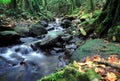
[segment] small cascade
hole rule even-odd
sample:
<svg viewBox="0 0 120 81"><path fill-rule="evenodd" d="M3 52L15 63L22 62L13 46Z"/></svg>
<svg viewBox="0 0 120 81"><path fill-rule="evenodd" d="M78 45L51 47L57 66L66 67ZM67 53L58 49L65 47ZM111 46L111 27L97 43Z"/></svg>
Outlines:
<svg viewBox="0 0 120 81"><path fill-rule="evenodd" d="M33 49L29 46L24 45L20 45L18 46L14 46L11 48L7 48L3 51L7 51L6 52L2 52L3 49L4 49L6 48L0 48L2 49L0 49L1 53L0 51L0 58L4 60L5 61L7 61L5 62L12 66L14 66L18 65L22 62L25 62L25 64L28 60L32 62L32 60L35 64L35 62L38 63L41 59L45 59L45 55L43 54L39 51L33 51Z"/></svg>
<svg viewBox="0 0 120 81"><path fill-rule="evenodd" d="M15 45L17 46L0 48L0 80L3 81L37 81L35 80L39 79L45 75L49 74L54 71L57 67L57 59L58 61L57 57L53 58L54 57L48 57L46 56L39 50L34 51L30 46L24 45ZM56 67L54 66L55 64L56 66ZM51 59L52 58L54 59Z"/></svg>
<svg viewBox="0 0 120 81"><path fill-rule="evenodd" d="M48 37L57 38L57 36L64 34L64 29L58 24L60 23L59 19L56 19L56 22L50 22L46 28L46 29L48 32L44 37L40 38L42 37L37 37L35 38L31 37L21 38L21 42L25 43L24 44L12 46L6 47L0 47L0 81L35 81L46 75L47 75L53 72L59 67L62 67L66 64L62 65L61 66L62 61L57 58L61 55L50 55L46 56L44 53L46 52L42 52L42 50L38 49L33 50L35 49L29 46L31 46L30 44L36 41L40 42L39 41L39 40L45 42L45 40L49 42L50 38L49 40L47 39ZM61 52L60 54L62 55L65 54ZM52 51L54 51L53 48ZM47 52L50 53L52 52Z"/></svg>

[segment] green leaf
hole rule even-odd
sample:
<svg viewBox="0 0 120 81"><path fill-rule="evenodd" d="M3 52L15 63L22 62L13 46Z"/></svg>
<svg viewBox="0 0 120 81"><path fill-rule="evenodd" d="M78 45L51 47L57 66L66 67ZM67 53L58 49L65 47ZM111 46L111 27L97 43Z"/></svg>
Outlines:
<svg viewBox="0 0 120 81"><path fill-rule="evenodd" d="M0 0L0 3L3 4L8 4L12 1L10 0Z"/></svg>
<svg viewBox="0 0 120 81"><path fill-rule="evenodd" d="M116 41L116 37L114 35L112 39L114 41Z"/></svg>
<svg viewBox="0 0 120 81"><path fill-rule="evenodd" d="M85 19L89 17L89 14L85 14L81 16L81 20L83 17Z"/></svg>
<svg viewBox="0 0 120 81"><path fill-rule="evenodd" d="M80 28L80 33L81 31L82 35L86 36L86 31L82 28Z"/></svg>

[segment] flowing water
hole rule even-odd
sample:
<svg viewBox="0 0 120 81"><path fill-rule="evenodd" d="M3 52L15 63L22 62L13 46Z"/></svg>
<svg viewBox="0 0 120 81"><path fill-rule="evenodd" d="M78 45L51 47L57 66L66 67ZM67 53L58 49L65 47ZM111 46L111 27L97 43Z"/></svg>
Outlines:
<svg viewBox="0 0 120 81"><path fill-rule="evenodd" d="M24 45L17 45L17 46L2 48L0 48L0 54L1 52L0 57L0 81L35 81L40 78L44 76L45 75L49 74L54 71L55 71L56 67L57 69L58 56L45 56L42 52L37 50L38 51L33 51L31 47Z"/></svg>
<svg viewBox="0 0 120 81"><path fill-rule="evenodd" d="M45 56L45 54L39 50L34 51L29 45L21 44L23 45L18 45L7 47L1 47L0 50L0 81L35 81L39 79L45 75L47 75L56 70L58 61L58 55L50 56ZM52 27L54 25L53 23Z"/></svg>

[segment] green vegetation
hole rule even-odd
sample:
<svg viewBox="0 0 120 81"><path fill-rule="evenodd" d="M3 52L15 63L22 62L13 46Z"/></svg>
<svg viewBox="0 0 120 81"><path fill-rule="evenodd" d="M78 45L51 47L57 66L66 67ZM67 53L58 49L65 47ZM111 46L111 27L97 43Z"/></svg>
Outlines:
<svg viewBox="0 0 120 81"><path fill-rule="evenodd" d="M0 3L4 4L8 4L12 1L10 0L0 0Z"/></svg>
<svg viewBox="0 0 120 81"><path fill-rule="evenodd" d="M48 76L46 76L39 80L37 81L99 81L100 77L93 69L87 69L86 72L81 72L79 71L79 67L74 63L72 64L71 64L56 72Z"/></svg>
<svg viewBox="0 0 120 81"><path fill-rule="evenodd" d="M17 16L14 18L16 18L20 17L19 18L27 16L25 15L35 16L33 17L38 16L39 16L40 19L49 19L55 17L61 17L61 16L78 14L84 11L86 12L90 11L87 9L93 9L93 4L94 6L94 7L99 8L97 7L98 5L96 4L102 5L106 2L103 0L98 1L94 0L90 0L92 1L90 2L86 0L78 0L80 1L76 0L51 0L53 1L49 0L1 0L0 3L2 3L2 6L1 4L0 9L4 10L5 11L7 15L12 16ZM87 3L89 2L90 4ZM93 11L95 10L91 10ZM81 7L83 8L80 8ZM88 7L90 8L87 8Z"/></svg>
<svg viewBox="0 0 120 81"><path fill-rule="evenodd" d="M120 50L120 47L115 45L114 43L110 43L106 44L102 39L95 39L93 38L102 38L115 42L120 42L120 0L0 0L0 25L1 29L0 31L0 35L6 38L8 36L15 35L15 37L18 36L24 37L24 34L29 34L25 37L30 36L32 36L29 29L33 26L32 25L38 22L38 26L41 25L47 24L47 27L49 23L49 21L55 21L53 20L58 18L62 21L58 22L61 25L64 20L66 20L65 25L67 27L63 27L66 31L67 34L68 32L71 36L70 40L75 38L76 36L75 40L79 39L87 39L91 38L88 40L81 46L76 49L70 56L71 56L69 59L72 63L74 60L79 61L83 58L94 54L100 54L102 53L107 55L108 54L118 54L120 53L119 48ZM68 65L60 70L57 71L48 76L46 76L39 80L37 81L99 81L100 77L94 70L95 69L87 69L83 72L79 71L79 70L78 66L75 66L74 63ZM61 32L56 32L48 33L46 34L51 34L50 36L57 38L58 34L61 34ZM13 21L14 25L12 25L5 22L9 19L6 18L10 18L12 22L13 19L14 20L16 21ZM76 47L80 45L81 45L81 40L77 41L75 41L76 45ZM43 27L46 32L50 29L45 28ZM39 35L35 37L44 37L43 35ZM17 27L13 27L16 25L21 25ZM12 30L6 30L7 27L7 29L12 28ZM63 44L67 44L66 40ZM43 21L39 23L40 20L44 20ZM24 24L26 26L21 26ZM94 39L94 40L90 40L92 39ZM66 50L66 49L67 48L63 49ZM18 23L21 22L23 23ZM61 44L64 42L60 43Z"/></svg>

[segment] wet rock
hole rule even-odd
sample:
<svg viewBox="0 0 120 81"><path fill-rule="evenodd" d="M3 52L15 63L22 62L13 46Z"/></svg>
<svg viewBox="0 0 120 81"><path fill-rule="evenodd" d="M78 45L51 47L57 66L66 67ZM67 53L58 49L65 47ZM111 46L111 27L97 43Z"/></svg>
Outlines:
<svg viewBox="0 0 120 81"><path fill-rule="evenodd" d="M61 36L61 39L66 42L70 40L72 37L72 35L68 34L63 34L65 35Z"/></svg>
<svg viewBox="0 0 120 81"><path fill-rule="evenodd" d="M83 40L77 37L75 37L68 42L73 43L75 43L77 41L82 42Z"/></svg>
<svg viewBox="0 0 120 81"><path fill-rule="evenodd" d="M8 30L6 31L13 30L13 28L6 26L0 26L0 31L5 31Z"/></svg>
<svg viewBox="0 0 120 81"><path fill-rule="evenodd" d="M58 53L54 50L51 50L50 53L52 55L56 55Z"/></svg>
<svg viewBox="0 0 120 81"><path fill-rule="evenodd" d="M71 26L72 22L70 20L66 19L62 20L62 21L60 25L65 28L67 28Z"/></svg>
<svg viewBox="0 0 120 81"><path fill-rule="evenodd" d="M73 53L71 57L72 62L73 60L80 61L84 58L84 57L89 56L96 54L99 54L103 57L105 57L111 54L118 54L120 57L120 49L119 51L120 47L120 46L117 46L113 43L108 43L110 44L105 43L102 39L90 39L92 40L87 40L86 43L81 46L78 46L80 47L76 49Z"/></svg>
<svg viewBox="0 0 120 81"><path fill-rule="evenodd" d="M18 43L19 39L20 39L20 35L14 31L4 31L0 32L0 46L4 46L12 44Z"/></svg>
<svg viewBox="0 0 120 81"><path fill-rule="evenodd" d="M65 49L65 53L63 54L65 54L65 58L67 59L71 59L70 58L72 54L72 51L69 49Z"/></svg>
<svg viewBox="0 0 120 81"><path fill-rule="evenodd" d="M53 28L57 26L58 25L54 22L50 22L52 23L49 23L48 27L53 27Z"/></svg>
<svg viewBox="0 0 120 81"><path fill-rule="evenodd" d="M54 27L50 26L49 25L46 29L47 31L54 30Z"/></svg>
<svg viewBox="0 0 120 81"><path fill-rule="evenodd" d="M57 63L58 68L61 68L65 66L66 64L66 63L63 58L64 57L60 58L59 59L58 65Z"/></svg>
<svg viewBox="0 0 120 81"><path fill-rule="evenodd" d="M74 43L76 46L77 47L83 44L84 42L82 38L75 37L68 42L70 43Z"/></svg>
<svg viewBox="0 0 120 81"><path fill-rule="evenodd" d="M68 44L64 47L67 49L71 49L70 48L76 49L76 46L73 42L72 44Z"/></svg>
<svg viewBox="0 0 120 81"><path fill-rule="evenodd" d="M58 47L54 47L53 50L55 50L57 52L63 51L63 49Z"/></svg>
<svg viewBox="0 0 120 81"><path fill-rule="evenodd" d="M81 39L77 37L75 37L68 42L73 43L75 43L77 41L81 41Z"/></svg>
<svg viewBox="0 0 120 81"><path fill-rule="evenodd" d="M63 28L56 23L54 22L50 22L52 23L49 23L48 27L45 29L49 31L54 29L57 30L63 30Z"/></svg>
<svg viewBox="0 0 120 81"><path fill-rule="evenodd" d="M45 34L47 34L47 30L41 25L34 25L29 29L29 33L33 36L37 36Z"/></svg>
<svg viewBox="0 0 120 81"><path fill-rule="evenodd" d="M30 36L29 29L28 27L15 27L14 30L15 31L18 33L19 33L19 35L23 37Z"/></svg>
<svg viewBox="0 0 120 81"><path fill-rule="evenodd" d="M47 27L48 25L48 21L46 20L41 20L43 21L39 21L38 24L42 25L43 27Z"/></svg>
<svg viewBox="0 0 120 81"><path fill-rule="evenodd" d="M40 49L44 48L48 48L47 47L51 48L49 47L55 45L58 40L60 37L60 36L64 34L64 32L60 30L52 30L54 31L49 31L45 38L44 38L41 40L36 41L32 43L32 46L42 48Z"/></svg>
<svg viewBox="0 0 120 81"><path fill-rule="evenodd" d="M58 47L63 47L61 40L60 42L56 42L55 46L56 45Z"/></svg>
<svg viewBox="0 0 120 81"><path fill-rule="evenodd" d="M20 41L26 43L30 43L34 41L37 41L39 39L37 38L30 37L26 37L24 38L20 38Z"/></svg>

